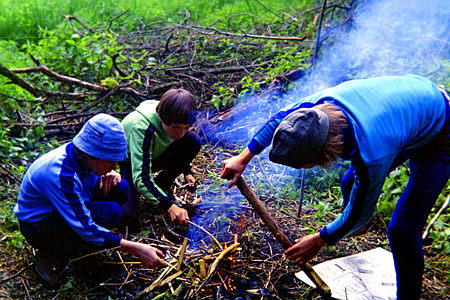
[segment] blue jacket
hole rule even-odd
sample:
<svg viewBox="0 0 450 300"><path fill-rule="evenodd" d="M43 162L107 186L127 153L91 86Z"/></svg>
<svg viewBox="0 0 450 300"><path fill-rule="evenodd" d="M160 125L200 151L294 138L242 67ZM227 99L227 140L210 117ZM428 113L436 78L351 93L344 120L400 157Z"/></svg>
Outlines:
<svg viewBox="0 0 450 300"><path fill-rule="evenodd" d="M341 215L334 221L325 227L320 233L321 238L329 244L334 243L366 224L372 217L386 177L394 160L400 152L415 149L428 143L440 131L444 124L446 111L446 101L434 83L423 77L412 75L405 76L390 76L348 81L336 86L316 93L301 100L283 109L272 117L253 138L248 146L249 150L254 154L258 154L265 148L270 145L274 132L282 120L290 113L296 109L309 107L323 103L332 103L341 109L346 115L351 125L352 138L355 146L351 154L351 163L356 172L349 202Z"/></svg>
<svg viewBox="0 0 450 300"><path fill-rule="evenodd" d="M121 238L108 230L94 223L89 211L84 204L91 201L99 177L92 172L82 169L79 162L75 159L73 151L73 144L70 142L51 151L36 160L31 165L24 175L19 192L18 199L13 211L20 221L34 223L50 217L58 212L68 224L83 240L100 247L113 247L119 245Z"/></svg>

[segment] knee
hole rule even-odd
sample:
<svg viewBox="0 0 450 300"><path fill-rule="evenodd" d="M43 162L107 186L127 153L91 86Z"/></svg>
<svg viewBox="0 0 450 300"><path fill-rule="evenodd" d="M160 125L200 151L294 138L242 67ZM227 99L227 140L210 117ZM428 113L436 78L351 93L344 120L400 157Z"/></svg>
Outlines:
<svg viewBox="0 0 450 300"><path fill-rule="evenodd" d="M115 227L120 221L121 216L122 218L122 209L119 204L115 203L117 202L112 202L113 204L111 205L110 214L110 220L111 228Z"/></svg>
<svg viewBox="0 0 450 300"><path fill-rule="evenodd" d="M387 232L388 236L391 246L395 246L410 247L416 245L421 245L421 236L420 231L417 231L412 228L395 223L391 221L388 227Z"/></svg>
<svg viewBox="0 0 450 300"><path fill-rule="evenodd" d="M200 137L196 132L190 131L186 133L186 138L190 146L189 148L191 149L192 153L195 153L195 155L199 152L202 144L202 142Z"/></svg>
<svg viewBox="0 0 450 300"><path fill-rule="evenodd" d="M129 183L124 179L123 178L118 186L117 192L118 196L117 198L118 200L117 202L122 205L123 204L129 200L131 192Z"/></svg>
<svg viewBox="0 0 450 300"><path fill-rule="evenodd" d="M119 204L115 202L111 202L111 206L110 204L108 215L109 215L108 220L108 222L106 222L105 227L109 229L113 228L119 224L121 217L122 213L122 209L120 205Z"/></svg>

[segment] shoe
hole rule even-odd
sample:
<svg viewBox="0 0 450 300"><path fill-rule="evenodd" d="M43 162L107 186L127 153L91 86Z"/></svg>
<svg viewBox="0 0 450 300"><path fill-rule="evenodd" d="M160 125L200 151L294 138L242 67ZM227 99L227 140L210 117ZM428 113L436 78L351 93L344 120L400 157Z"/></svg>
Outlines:
<svg viewBox="0 0 450 300"><path fill-rule="evenodd" d="M34 262L34 266L35 270L39 277L43 280L46 285L51 286L56 284L61 276L64 272L66 268L68 263L68 259L61 258L53 256L39 254L39 255L35 256Z"/></svg>

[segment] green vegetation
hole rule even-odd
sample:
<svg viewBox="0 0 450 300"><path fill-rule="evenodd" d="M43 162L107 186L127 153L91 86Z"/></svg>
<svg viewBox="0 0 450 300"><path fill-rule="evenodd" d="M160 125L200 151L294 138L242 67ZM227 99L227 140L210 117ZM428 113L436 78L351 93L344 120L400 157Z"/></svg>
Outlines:
<svg viewBox="0 0 450 300"><path fill-rule="evenodd" d="M28 1L0 0L0 39L14 40L20 43L41 39L41 30L52 31L62 27L66 28L71 26L64 20L64 15L74 16L82 19L86 25L93 28L104 27L104 24L112 20L112 29L122 31L135 30L151 22L166 20L176 22L182 21L187 15L201 25L217 24L217 27L225 29L251 30L255 23L265 22L269 24L274 20L282 20L283 14L307 7L311 4L315 5L315 1L297 1L281 0L276 2L264 0L258 1L233 0L229 1L221 0L172 1L142 0L117 0L108 2L93 0L44 0ZM121 18L117 17L125 12L125 17ZM80 24L72 24L76 27Z"/></svg>
<svg viewBox="0 0 450 300"><path fill-rule="evenodd" d="M95 0L0 0L0 65L9 69L32 68L41 64L58 74L97 84L109 91L124 87L156 97L164 89L181 85L176 79L176 67L184 70L188 86L201 91L201 108L214 108L216 112L225 112L244 95L264 92L276 78L292 70L310 70L322 1L219 0L180 1L132 0L99 1ZM125 93L106 97L104 92L96 93L33 71L18 73L19 77L41 90L71 94L84 93L86 97L77 99L53 96L43 93L35 95L11 82L7 77L0 75L0 200L0 221L1 245L7 253L29 253L29 249L19 231L18 222L12 212L21 179L28 165L40 155L68 140L80 125L70 119L75 114L87 116L99 111L111 112L120 118L132 109L140 99ZM338 182L348 168L345 164L330 170L316 169L309 171L302 191L299 182L299 174L291 175L283 169L274 174L268 173L268 161L256 156L246 172L257 176L249 176L248 181L274 210L291 217L295 215L300 195L305 195L303 208L312 214L302 218L303 224L311 224L313 219L315 227L302 227L303 234L315 232L339 214L342 204ZM399 197L407 184L409 171L405 165L391 173L385 183L374 220L379 228L386 228ZM450 250L448 220L450 216L447 208L435 222L428 236L428 247L446 257L429 262L445 276L449 276L447 261ZM222 198L227 197L223 182L218 173L222 161L218 159L211 162L201 162L207 166L204 175L209 184L201 188ZM447 57L435 62L435 69L421 72L450 89L450 64ZM59 292L68 297L88 289L72 278ZM302 41L288 41L246 37L242 34L305 37ZM432 211L431 219L450 193L448 184ZM339 14L334 10L334 19L327 27L338 24L349 11ZM235 76L228 75L227 68L242 66L242 71ZM348 8L355 1L327 1ZM231 221L225 214L216 219L218 223L228 225ZM48 123L65 115L69 118L49 128ZM212 77L201 77L213 69L224 69ZM51 133L60 125L68 128L66 133ZM215 147L217 157L226 156L224 148ZM206 30L206 26L229 33L228 35ZM336 254L339 249L330 246L329 254ZM275 184L281 180L284 184L281 189ZM163 49L176 49L168 55ZM365 76L356 72L348 77ZM183 52L181 45L191 48ZM258 243L265 244L265 238L261 238ZM290 224L286 228L299 226Z"/></svg>

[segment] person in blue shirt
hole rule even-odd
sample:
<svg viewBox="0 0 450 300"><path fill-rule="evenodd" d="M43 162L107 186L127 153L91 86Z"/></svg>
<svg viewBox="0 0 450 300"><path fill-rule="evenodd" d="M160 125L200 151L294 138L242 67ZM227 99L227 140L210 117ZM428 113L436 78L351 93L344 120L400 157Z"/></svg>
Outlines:
<svg viewBox="0 0 450 300"><path fill-rule="evenodd" d="M384 182L390 171L408 159L411 175L406 188L398 201L388 229L388 236L396 270L398 299L420 299L424 264L422 244L422 232L430 212L436 200L446 185L450 176L450 112L448 95L443 89L427 79L416 75L401 76L388 76L349 81L313 94L275 114L256 134L243 152L224 161L221 173L222 178L231 179L230 186L235 184L252 158L270 145L269 160L295 168L309 168L316 165L327 166L339 159L351 160L351 166L341 182L344 207L342 214L318 233L299 238L293 246L285 251L287 256L300 266L312 258L326 245L332 245L362 229L372 218Z"/></svg>
<svg viewBox="0 0 450 300"><path fill-rule="evenodd" d="M164 265L160 258L164 256L160 250L145 244L125 240L109 231L119 223L121 216L121 205L128 200L130 192L128 183L115 171L117 162L127 158L127 142L125 132L120 122L115 118L106 114L98 114L88 120L73 140L41 156L29 166L22 180L16 205L13 210L19 221L21 232L30 245L39 250L35 263L35 272L48 284L58 283L58 278L64 270L70 258L80 254L79 249L105 248L116 247L137 256L146 267L154 268Z"/></svg>

